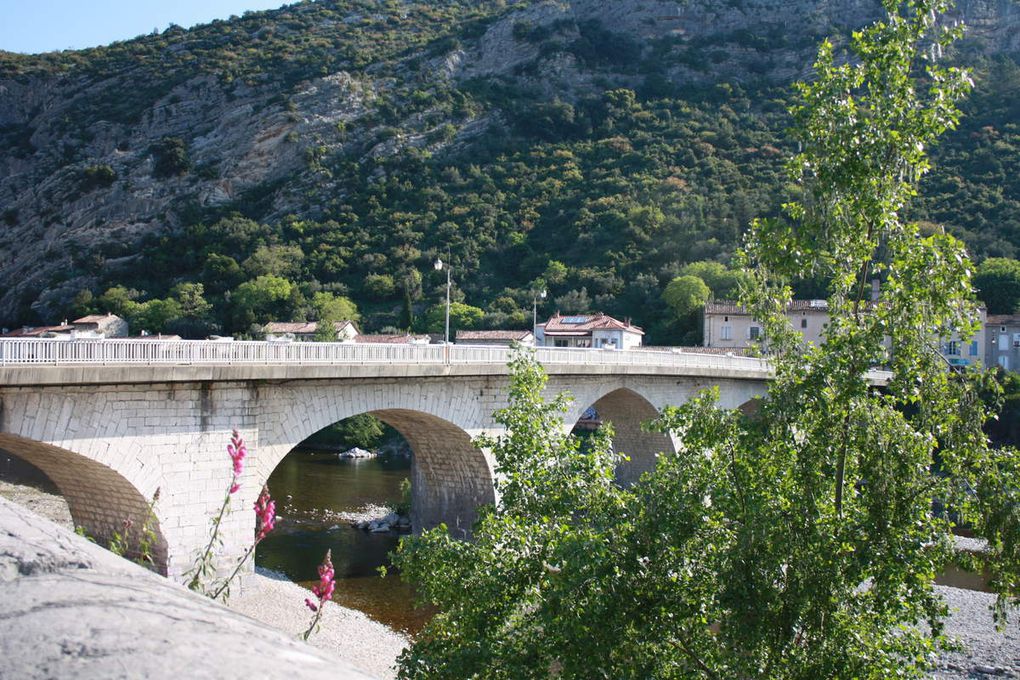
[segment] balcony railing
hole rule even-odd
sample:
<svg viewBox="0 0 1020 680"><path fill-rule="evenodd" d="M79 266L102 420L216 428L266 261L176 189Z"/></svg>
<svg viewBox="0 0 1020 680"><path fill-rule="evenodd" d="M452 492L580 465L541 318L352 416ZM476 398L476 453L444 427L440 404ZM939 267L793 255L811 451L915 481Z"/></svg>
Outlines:
<svg viewBox="0 0 1020 680"><path fill-rule="evenodd" d="M446 345L405 345L307 342L287 343L249 341L231 342L164 340L106 340L0 339L0 366L29 365L244 365L417 364L461 365L478 364L506 364L510 357L510 348L498 346ZM675 351L538 348L537 359L545 365L649 366L755 372L768 371L768 364L761 359L738 356Z"/></svg>

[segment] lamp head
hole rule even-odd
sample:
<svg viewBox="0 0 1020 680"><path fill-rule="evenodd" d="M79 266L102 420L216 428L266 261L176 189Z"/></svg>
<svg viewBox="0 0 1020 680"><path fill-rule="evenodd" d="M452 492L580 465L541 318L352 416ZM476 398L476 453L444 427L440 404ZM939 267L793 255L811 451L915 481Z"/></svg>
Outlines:
<svg viewBox="0 0 1020 680"><path fill-rule="evenodd" d="M538 296L542 299L546 299L547 295L547 291L544 289L539 292Z"/></svg>
<svg viewBox="0 0 1020 680"><path fill-rule="evenodd" d="M439 258L438 257L434 263L434 266L435 270L439 271L443 269L443 263L441 259Z"/></svg>

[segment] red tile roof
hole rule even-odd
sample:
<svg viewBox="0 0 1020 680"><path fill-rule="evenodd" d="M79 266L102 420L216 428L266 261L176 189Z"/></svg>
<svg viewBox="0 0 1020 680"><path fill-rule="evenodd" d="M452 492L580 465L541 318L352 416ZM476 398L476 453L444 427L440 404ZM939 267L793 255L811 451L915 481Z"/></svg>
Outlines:
<svg viewBox="0 0 1020 680"><path fill-rule="evenodd" d="M419 343L429 340L430 336L426 335L377 334L363 334L355 337L354 340L357 343L384 344L411 344L415 342Z"/></svg>
<svg viewBox="0 0 1020 680"><path fill-rule="evenodd" d="M317 321L306 322L270 322L265 325L264 329L266 333L279 334L291 333L297 335L314 334L319 326ZM348 325L353 325L351 321L345 320L335 322L335 327L338 332Z"/></svg>
<svg viewBox="0 0 1020 680"><path fill-rule="evenodd" d="M472 340L503 340L508 341L519 340L524 340L533 335L531 331L525 330L468 330L460 331L456 332L456 341L461 342L468 342Z"/></svg>
<svg viewBox="0 0 1020 680"><path fill-rule="evenodd" d="M44 334L50 332L67 332L75 330L74 326L68 325L59 325L55 326L23 327L7 333L0 337L9 338L28 338L39 337Z"/></svg>
<svg viewBox="0 0 1020 680"><path fill-rule="evenodd" d="M99 323L114 318L120 318L110 313L105 314L100 314L88 315L73 321L72 324L82 324Z"/></svg>
<svg viewBox="0 0 1020 680"><path fill-rule="evenodd" d="M642 329L629 323L618 320L602 313L583 315L562 315L558 314L550 318L543 326L545 335L556 336L584 336L591 335L594 330L621 330L642 335L645 335ZM565 320L571 322L566 324Z"/></svg>

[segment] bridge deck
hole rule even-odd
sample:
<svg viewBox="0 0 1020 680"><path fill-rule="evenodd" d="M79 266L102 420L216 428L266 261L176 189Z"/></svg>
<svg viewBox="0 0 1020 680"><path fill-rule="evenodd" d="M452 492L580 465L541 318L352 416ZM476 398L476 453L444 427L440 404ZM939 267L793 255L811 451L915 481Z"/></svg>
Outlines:
<svg viewBox="0 0 1020 680"><path fill-rule="evenodd" d="M27 340L0 340L0 385L76 384L244 380L273 380L442 376L465 375L506 375L511 352L507 347L456 345L386 345L347 343L295 343L135 340L95 340L73 341L31 339ZM758 380L771 378L771 369L763 359L738 356L671 351L538 348L535 355L550 374L593 374L676 375Z"/></svg>

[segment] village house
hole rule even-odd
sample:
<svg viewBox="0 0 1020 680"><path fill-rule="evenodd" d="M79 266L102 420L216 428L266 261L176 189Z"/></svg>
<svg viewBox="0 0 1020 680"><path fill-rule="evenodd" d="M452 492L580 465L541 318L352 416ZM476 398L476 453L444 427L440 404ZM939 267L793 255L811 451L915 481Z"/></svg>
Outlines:
<svg viewBox="0 0 1020 680"><path fill-rule="evenodd" d="M408 334L361 334L356 337L355 342L365 344L395 344L418 345L426 345L430 344L431 339L429 335L425 334L416 335Z"/></svg>
<svg viewBox="0 0 1020 680"><path fill-rule="evenodd" d="M4 328L4 333L0 337L14 339L18 338L25 339L52 338L59 334L67 334L74 330L74 327L68 324L48 326L26 326L10 331Z"/></svg>
<svg viewBox="0 0 1020 680"><path fill-rule="evenodd" d="M535 336L531 331L523 330L460 330L456 332L455 341L458 344L483 345L508 346L515 342L522 345L529 346L535 346Z"/></svg>
<svg viewBox="0 0 1020 680"><path fill-rule="evenodd" d="M743 307L731 302L706 303L704 310L703 343L705 347L732 349L747 349L760 339L763 331L760 323ZM827 302L823 300L792 300L787 310L787 316L792 326L804 336L806 342L820 345L824 330L828 322Z"/></svg>
<svg viewBox="0 0 1020 680"><path fill-rule="evenodd" d="M120 317L111 313L84 316L71 322L74 329L80 333L92 333L99 337L108 338L120 338L129 336L129 325L127 321Z"/></svg>
<svg viewBox="0 0 1020 680"><path fill-rule="evenodd" d="M289 341L304 342L314 341L318 326L318 322L269 322L264 327L266 341L275 342L285 342ZM360 335L356 326L352 321L345 320L334 322L336 330L336 342L352 341Z"/></svg>
<svg viewBox="0 0 1020 680"><path fill-rule="evenodd" d="M984 325L986 340L984 346L985 365L990 368L998 366L1005 370L1016 372L1020 370L1020 314L1012 315L989 315Z"/></svg>
<svg viewBox="0 0 1020 680"><path fill-rule="evenodd" d="M537 325L534 333L536 346L571 348L629 349L641 346L644 331L639 327L633 325L628 321L621 321L600 312L596 314L563 316L557 313L546 322Z"/></svg>
<svg viewBox="0 0 1020 680"><path fill-rule="evenodd" d="M704 346L710 348L741 350L748 349L763 337L761 325L744 307L731 303L706 303L704 311ZM821 344L829 319L827 302L823 300L792 300L787 308L786 316L792 327L803 335L806 343ZM991 366L990 359L984 360L982 349L985 345L985 311L983 307L979 309L980 323L976 334L965 343L957 333L941 343L940 351L950 365L957 367L965 367L983 362Z"/></svg>

